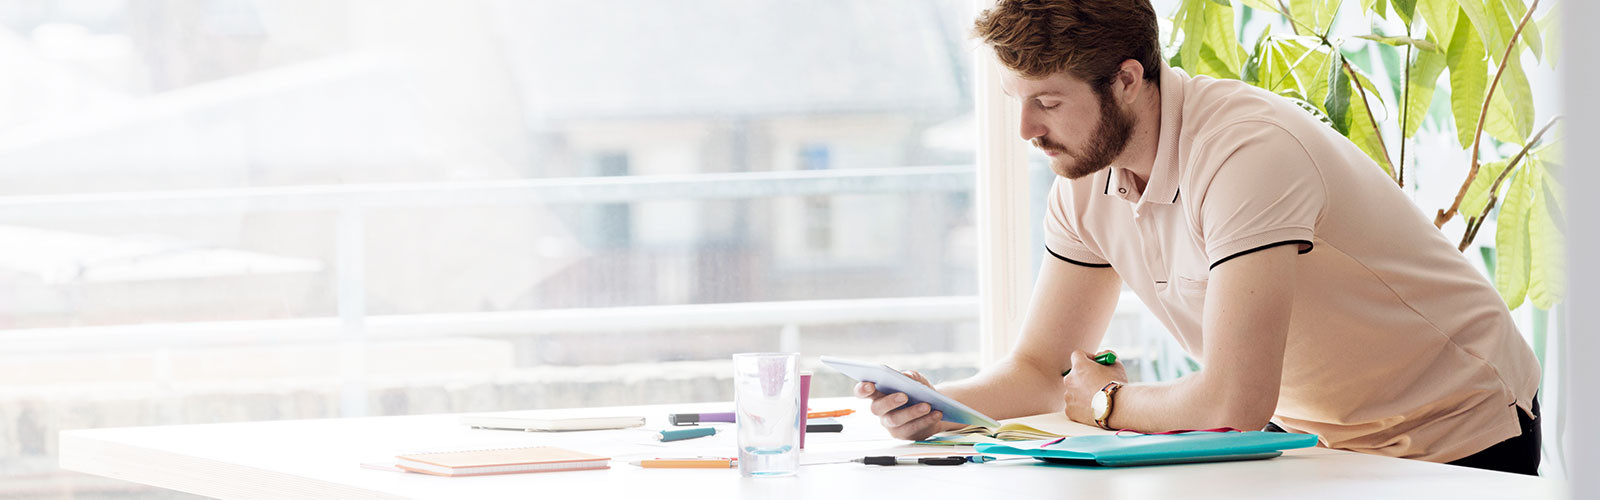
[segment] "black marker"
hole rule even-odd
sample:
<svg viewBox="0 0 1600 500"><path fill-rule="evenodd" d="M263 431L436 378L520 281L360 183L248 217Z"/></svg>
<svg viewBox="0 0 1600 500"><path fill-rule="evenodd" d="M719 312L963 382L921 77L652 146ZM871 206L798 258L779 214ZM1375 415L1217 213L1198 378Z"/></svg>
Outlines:
<svg viewBox="0 0 1600 500"><path fill-rule="evenodd" d="M961 465L969 461L968 457L962 456L936 457L924 457L920 458L912 457L871 456L851 461L868 465L881 465L885 466L902 465L929 465L940 466Z"/></svg>

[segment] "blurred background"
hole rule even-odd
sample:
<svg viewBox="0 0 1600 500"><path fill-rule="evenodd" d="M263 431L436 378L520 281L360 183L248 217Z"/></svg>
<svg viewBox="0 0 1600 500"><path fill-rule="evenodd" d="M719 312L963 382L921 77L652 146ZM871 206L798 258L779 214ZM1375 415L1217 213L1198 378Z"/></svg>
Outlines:
<svg viewBox="0 0 1600 500"><path fill-rule="evenodd" d="M0 2L0 498L188 497L56 468L56 434L80 428L731 400L730 353L796 350L817 374L816 396L845 396L848 381L815 363L822 354L880 361L947 380L976 373L979 347L974 186L973 2L963 0L685 1L27 0ZM1136 299L1125 292L1108 338L1138 380L1164 380L1198 369ZM1029 164L1033 219L1038 221L1052 175L1038 155ZM1175 1L1156 1L1158 14L1169 15Z"/></svg>

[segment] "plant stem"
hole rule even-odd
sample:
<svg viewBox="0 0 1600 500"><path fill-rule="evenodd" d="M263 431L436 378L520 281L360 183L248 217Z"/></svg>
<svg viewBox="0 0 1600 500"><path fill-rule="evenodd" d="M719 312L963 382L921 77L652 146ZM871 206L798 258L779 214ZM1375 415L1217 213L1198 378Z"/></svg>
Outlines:
<svg viewBox="0 0 1600 500"><path fill-rule="evenodd" d="M1468 217L1466 222L1467 226L1462 239L1458 244L1458 251L1464 252L1476 235L1483 222L1483 218L1478 218Z"/></svg>
<svg viewBox="0 0 1600 500"><path fill-rule="evenodd" d="M1469 172L1450 207L1446 210L1438 210L1434 224L1440 228L1456 214L1466 193L1477 174L1480 166L1480 144L1487 114L1491 104L1491 100L1501 78L1508 65L1507 61L1515 48L1520 35L1530 20L1540 0L1533 0L1511 37L1494 77L1487 90L1480 112L1472 145L1469 154L1471 160Z"/></svg>
<svg viewBox="0 0 1600 500"><path fill-rule="evenodd" d="M1405 184L1405 158L1409 120L1409 87L1411 80L1411 73L1413 45L1407 43L1405 61L1404 80L1402 90L1402 98L1400 103L1401 113L1401 120L1400 124L1401 136L1399 151L1399 158L1395 177L1399 187L1404 188ZM1411 39L1412 35L1409 23L1406 27L1407 37Z"/></svg>
<svg viewBox="0 0 1600 500"><path fill-rule="evenodd" d="M1374 138L1376 138L1380 149L1381 155L1389 168L1389 172L1397 172L1394 166L1390 161L1386 143L1382 137L1381 129L1378 124L1373 114L1372 109L1367 99L1367 95L1356 72L1350 65L1346 59L1343 63L1344 68L1351 76L1352 85L1358 90L1369 121L1374 131Z"/></svg>
<svg viewBox="0 0 1600 500"><path fill-rule="evenodd" d="M1458 245L1458 250L1464 252L1476 237L1479 229L1497 202L1499 189L1503 182L1535 144L1539 142L1542 137L1562 116L1554 117L1529 140L1527 144L1509 161L1506 167L1496 178L1489 190L1489 199L1483 210L1476 217L1468 216L1468 227Z"/></svg>
<svg viewBox="0 0 1600 500"><path fill-rule="evenodd" d="M1275 11L1281 16L1290 21L1291 27L1294 31L1296 35L1301 35L1300 28L1305 28L1306 30L1315 34L1315 30L1313 30L1296 21L1293 17L1289 15L1290 10L1284 2L1284 0L1278 0L1279 10Z"/></svg>

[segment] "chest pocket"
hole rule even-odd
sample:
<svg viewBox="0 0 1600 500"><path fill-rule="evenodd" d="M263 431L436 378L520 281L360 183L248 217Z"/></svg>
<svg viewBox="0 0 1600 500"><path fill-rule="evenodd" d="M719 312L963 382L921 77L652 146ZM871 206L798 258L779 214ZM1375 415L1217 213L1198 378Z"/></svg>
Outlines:
<svg viewBox="0 0 1600 500"><path fill-rule="evenodd" d="M1174 278L1175 289L1179 295L1188 300L1197 300L1204 299L1207 290L1208 282L1208 275L1201 275L1197 277L1179 275Z"/></svg>

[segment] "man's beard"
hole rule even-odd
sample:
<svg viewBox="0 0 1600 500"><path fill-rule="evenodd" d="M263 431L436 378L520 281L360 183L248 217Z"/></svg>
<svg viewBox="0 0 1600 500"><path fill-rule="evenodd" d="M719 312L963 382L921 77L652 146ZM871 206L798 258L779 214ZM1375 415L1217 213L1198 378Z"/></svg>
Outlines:
<svg viewBox="0 0 1600 500"><path fill-rule="evenodd" d="M1131 117L1116 106L1108 86L1094 89L1100 103L1100 121L1096 130L1085 147L1080 151L1073 151L1044 137L1035 138L1032 142L1037 148L1060 153L1051 160L1051 168L1057 175L1070 179L1077 179L1090 175L1107 167L1126 147L1132 132L1133 125Z"/></svg>

